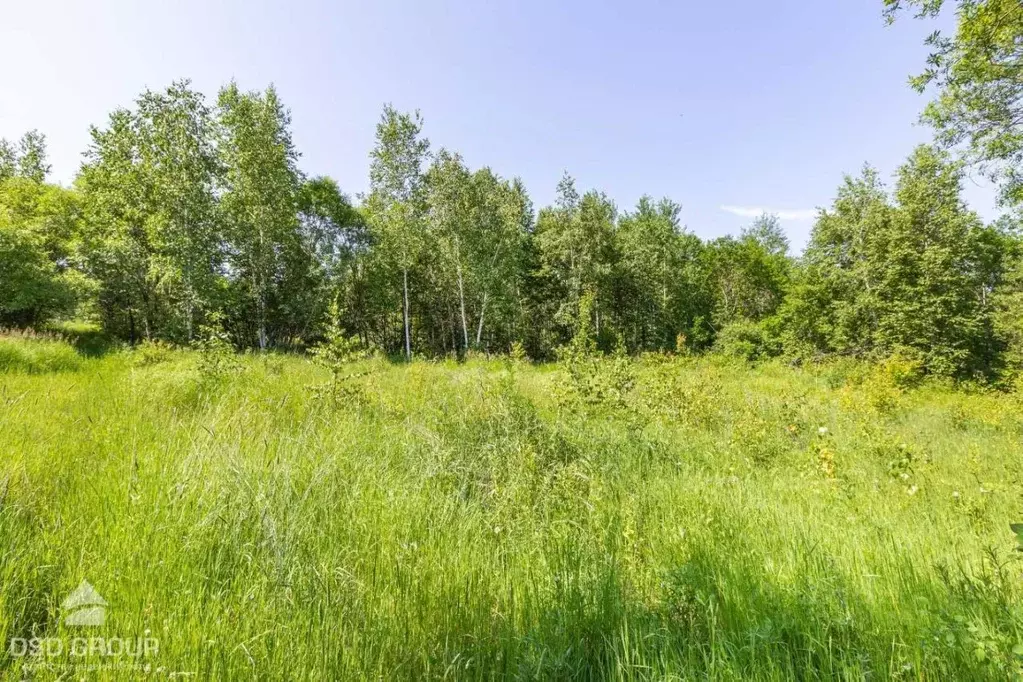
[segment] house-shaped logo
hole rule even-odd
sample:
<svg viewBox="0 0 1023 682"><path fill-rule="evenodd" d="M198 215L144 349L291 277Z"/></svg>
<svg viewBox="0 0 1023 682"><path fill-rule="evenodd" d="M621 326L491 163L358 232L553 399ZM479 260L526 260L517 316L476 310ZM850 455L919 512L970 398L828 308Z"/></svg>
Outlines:
<svg viewBox="0 0 1023 682"><path fill-rule="evenodd" d="M61 604L61 609L64 615L63 619L64 625L75 626L102 626L105 621L107 603L99 593L84 579L79 585Z"/></svg>

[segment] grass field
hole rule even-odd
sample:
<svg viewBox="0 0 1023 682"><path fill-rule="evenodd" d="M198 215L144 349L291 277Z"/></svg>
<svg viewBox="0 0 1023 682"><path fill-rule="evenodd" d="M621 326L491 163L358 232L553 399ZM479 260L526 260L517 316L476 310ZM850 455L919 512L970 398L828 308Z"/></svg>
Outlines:
<svg viewBox="0 0 1023 682"><path fill-rule="evenodd" d="M366 360L337 400L319 390L329 373L304 358L245 356L237 369L204 374L194 352L120 352L27 370L12 360L0 380L0 676L9 679L134 679L348 679L1013 679L1023 671L1023 565L1009 524L1023 519L1023 404L1017 396L928 386L905 388L893 373L855 364L798 369L775 364L753 368L712 359L651 359L614 368L626 376L617 389L580 396L564 370L496 360L402 365ZM77 626L66 623L61 601L86 579L107 602L104 626ZM158 641L142 655L102 647L74 651L75 637ZM34 638L45 645L36 656L22 648Z"/></svg>

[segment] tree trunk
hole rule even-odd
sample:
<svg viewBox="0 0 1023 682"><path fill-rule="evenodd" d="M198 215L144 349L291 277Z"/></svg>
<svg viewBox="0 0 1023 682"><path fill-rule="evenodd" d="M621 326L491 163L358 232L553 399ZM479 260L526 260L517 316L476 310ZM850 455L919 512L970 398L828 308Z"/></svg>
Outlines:
<svg viewBox="0 0 1023 682"><path fill-rule="evenodd" d="M485 292L483 297L479 320L476 336L476 343L477 349L480 345L483 327L484 323L484 319L488 296L488 292Z"/></svg>
<svg viewBox="0 0 1023 682"><path fill-rule="evenodd" d="M463 281L461 266L458 263L457 270L457 274L459 293L460 310L464 344L464 348L468 351L469 345L469 339L467 329ZM480 321L482 325L482 316Z"/></svg>
<svg viewBox="0 0 1023 682"><path fill-rule="evenodd" d="M266 324L266 314L265 293L262 286L258 285L258 278L254 277L254 282L256 283L257 299L257 323L258 327L257 332L259 348L261 352L265 351L267 343Z"/></svg>
<svg viewBox="0 0 1023 682"><path fill-rule="evenodd" d="M407 268L403 268L403 306L404 328L404 333L406 357L407 361L411 361L412 357L410 337L410 316L408 290L408 272Z"/></svg>

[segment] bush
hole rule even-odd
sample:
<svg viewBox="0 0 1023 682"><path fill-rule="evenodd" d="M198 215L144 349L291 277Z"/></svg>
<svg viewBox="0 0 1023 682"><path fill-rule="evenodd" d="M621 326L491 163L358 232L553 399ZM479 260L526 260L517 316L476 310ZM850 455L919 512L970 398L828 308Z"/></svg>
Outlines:
<svg viewBox="0 0 1023 682"><path fill-rule="evenodd" d="M208 385L216 384L230 375L240 372L242 367L236 356L234 348L227 333L219 326L221 322L219 316L212 316L210 324L199 326L200 338L194 345L198 353L197 367L200 377L200 383Z"/></svg>
<svg viewBox="0 0 1023 682"><path fill-rule="evenodd" d="M924 362L917 354L910 352L897 352L884 361L879 369L891 384L900 388L910 388L918 385L923 378L924 372Z"/></svg>
<svg viewBox="0 0 1023 682"><path fill-rule="evenodd" d="M6 334L0 338L0 373L9 373L20 372L34 374L79 370L83 360L72 346L60 339L31 333L19 333L17 334Z"/></svg>
<svg viewBox="0 0 1023 682"><path fill-rule="evenodd" d="M158 364L168 361L171 357L174 349L168 343L158 340L146 340L134 350L133 357L133 363L137 366L146 366Z"/></svg>
<svg viewBox="0 0 1023 682"><path fill-rule="evenodd" d="M781 355L781 345L777 332L775 318L768 318L759 322L744 320L733 322L725 326L719 333L715 342L714 350L723 355L740 358L751 362L761 359Z"/></svg>

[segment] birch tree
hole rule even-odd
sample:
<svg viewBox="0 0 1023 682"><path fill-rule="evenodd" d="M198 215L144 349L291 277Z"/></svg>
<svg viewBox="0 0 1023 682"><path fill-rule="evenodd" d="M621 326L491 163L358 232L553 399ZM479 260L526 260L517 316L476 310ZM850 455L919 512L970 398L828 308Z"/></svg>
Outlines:
<svg viewBox="0 0 1023 682"><path fill-rule="evenodd" d="M401 113L387 104L377 126L375 146L371 153L370 192L366 203L371 225L381 248L395 263L401 274L402 312L405 356L408 361L412 358L411 311L409 289L410 272L416 265L425 245L426 211L424 169L429 160L429 141L422 136L423 121L418 111L411 114Z"/></svg>

